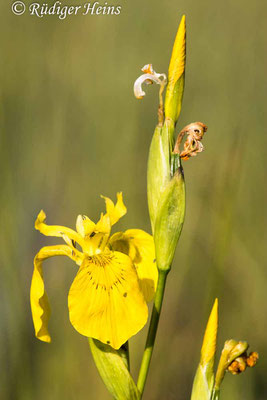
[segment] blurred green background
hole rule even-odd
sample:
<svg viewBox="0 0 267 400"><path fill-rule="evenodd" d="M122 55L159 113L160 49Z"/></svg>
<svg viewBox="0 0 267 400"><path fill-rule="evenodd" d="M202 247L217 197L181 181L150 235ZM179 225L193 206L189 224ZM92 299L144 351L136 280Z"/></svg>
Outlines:
<svg viewBox="0 0 267 400"><path fill-rule="evenodd" d="M183 400L190 398L193 377L198 363L204 328L215 297L219 297L220 315L219 350L226 339L246 340L261 354L257 367L237 377L227 376L223 385L222 399L262 400L267 398L266 319L267 298L266 243L267 212L266 207L267 185L266 151L267 145L265 110L267 87L266 73L267 61L267 3L261 0L241 0L217 2L211 0L131 1L121 0L122 11L119 16L71 16L62 21L52 16L39 18L25 14L19 17L12 14L9 0L0 3L0 160L1 166L0 223L0 399L45 399L90 400L110 398L93 364L86 339L75 332L68 320L67 293L77 269L69 259L54 259L47 261L44 267L46 284L52 308L50 327L53 341L49 346L35 339L30 312L29 293L34 254L44 245L60 243L56 239L44 237L34 230L34 221L41 207L47 212L47 222L74 227L76 216L81 212L96 220L104 207L100 193L114 199L117 191L123 191L128 213L116 228L123 229L138 227L150 231L146 194L146 165L149 146L156 121L158 88L149 87L143 102L134 99L132 87L144 64L152 63L157 72L166 72L177 27L183 12L187 18L187 59L185 95L178 127L200 120L210 127L204 139L205 152L184 164L187 189L187 210L186 221L169 279L153 360L145 393L145 399ZM136 378L146 334L146 329L130 341L133 374Z"/></svg>

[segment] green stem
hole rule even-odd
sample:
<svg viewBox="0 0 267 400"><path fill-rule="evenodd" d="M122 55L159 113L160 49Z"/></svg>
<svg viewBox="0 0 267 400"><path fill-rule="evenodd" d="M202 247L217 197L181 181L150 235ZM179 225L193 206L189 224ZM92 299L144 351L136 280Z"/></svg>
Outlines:
<svg viewBox="0 0 267 400"><path fill-rule="evenodd" d="M161 311L163 300L167 276L169 271L159 271L158 283L156 292L152 314L149 329L147 338L140 369L139 374L137 385L138 389L140 393L140 400L142 397L147 377L152 355L158 326Z"/></svg>
<svg viewBox="0 0 267 400"><path fill-rule="evenodd" d="M217 388L218 389L214 388L213 391L212 395L211 400L219 400L220 394L220 390Z"/></svg>

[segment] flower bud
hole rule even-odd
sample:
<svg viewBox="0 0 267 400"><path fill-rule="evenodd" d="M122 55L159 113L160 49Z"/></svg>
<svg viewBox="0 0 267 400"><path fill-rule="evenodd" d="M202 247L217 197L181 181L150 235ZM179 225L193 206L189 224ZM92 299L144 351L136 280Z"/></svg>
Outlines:
<svg viewBox="0 0 267 400"><path fill-rule="evenodd" d="M141 396L129 371L128 358L128 349L125 344L118 350L113 349L110 345L106 345L95 339L89 338L89 343L95 364L106 387L113 397L114 399L121 400L139 400Z"/></svg>
<svg viewBox="0 0 267 400"><path fill-rule="evenodd" d="M154 235L155 246L158 269L161 270L166 271L170 270L176 247L183 225L185 213L185 185L183 171L180 164L179 167L175 170L174 174L170 180L161 196L155 224Z"/></svg>
<svg viewBox="0 0 267 400"><path fill-rule="evenodd" d="M169 143L165 140L165 136L163 136L163 128L157 126L154 133L151 143L149 152L147 176L147 186L148 202L150 218L151 219L152 231L154 232L156 218L159 209L162 196L170 180L171 175L170 168L170 160Z"/></svg>
<svg viewBox="0 0 267 400"><path fill-rule="evenodd" d="M147 178L148 184L148 203L152 229L154 236L157 264L159 270L167 271L170 269L176 247L183 225L185 213L185 186L184 177L179 154L171 154L172 144L172 127L165 123L163 127L157 126L151 143L148 164L148 174Z"/></svg>
<svg viewBox="0 0 267 400"><path fill-rule="evenodd" d="M191 398L191 400L210 400L212 394L214 382L214 364L216 349L217 340L218 320L218 300L216 299L213 306L207 325L205 332L202 346L201 351L201 356L200 361L194 380Z"/></svg>
<svg viewBox="0 0 267 400"><path fill-rule="evenodd" d="M168 77L168 83L166 92L165 103L165 115L167 119L171 119L176 125L181 109L184 89L185 69L186 47L186 33L185 16L183 16L180 23L177 33L172 52L171 59L169 66Z"/></svg>

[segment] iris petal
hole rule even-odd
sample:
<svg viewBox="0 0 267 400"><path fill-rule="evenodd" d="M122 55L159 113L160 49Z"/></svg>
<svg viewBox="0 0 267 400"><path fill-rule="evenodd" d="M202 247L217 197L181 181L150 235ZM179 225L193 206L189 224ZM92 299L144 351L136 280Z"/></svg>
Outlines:
<svg viewBox="0 0 267 400"><path fill-rule="evenodd" d="M43 234L47 236L57 237L61 237L65 240L64 238L67 237L72 240L76 242L82 247L83 247L83 239L81 235L75 231L69 228L63 226L53 225L48 225L45 223L46 217L46 213L42 210L41 210L35 222L35 228L38 230Z"/></svg>
<svg viewBox="0 0 267 400"><path fill-rule="evenodd" d="M86 257L75 278L70 289L68 301L69 306L70 320L74 327L80 334L97 339L104 343L108 344L117 349L144 326L148 317L148 309L139 285L137 274L130 258L124 254L117 252L112 252L108 251L91 257Z"/></svg>
<svg viewBox="0 0 267 400"><path fill-rule="evenodd" d="M42 341L47 342L51 342L51 338L48 329L48 323L50 316L50 307L47 295L45 290L43 276L42 266L42 262L48 258L61 255L67 256L74 260L78 265L81 264L82 261L79 255L74 253L73 249L66 245L60 245L56 246L51 246L43 247L37 254L34 259L34 268L31 285L30 296L31 308L36 337Z"/></svg>
<svg viewBox="0 0 267 400"><path fill-rule="evenodd" d="M121 251L126 254L132 259L137 271L138 277L140 281L140 285L146 301L151 301L153 298L157 287L158 273L155 257L155 250L153 237L144 231L137 229L131 229L123 233L116 233L111 237L109 242L113 250Z"/></svg>
<svg viewBox="0 0 267 400"><path fill-rule="evenodd" d="M87 216L83 215L84 216L80 215L77 217L76 224L76 229L79 234L84 238L90 236L94 230L95 228L95 223L88 218Z"/></svg>
<svg viewBox="0 0 267 400"><path fill-rule="evenodd" d="M123 200L122 193L120 192L121 193L117 193L117 201L115 206L113 202L113 201L107 197L103 196L100 196L105 199L106 207L106 211L110 218L111 225L113 225L121 218L126 214L127 210L126 206L124 205Z"/></svg>

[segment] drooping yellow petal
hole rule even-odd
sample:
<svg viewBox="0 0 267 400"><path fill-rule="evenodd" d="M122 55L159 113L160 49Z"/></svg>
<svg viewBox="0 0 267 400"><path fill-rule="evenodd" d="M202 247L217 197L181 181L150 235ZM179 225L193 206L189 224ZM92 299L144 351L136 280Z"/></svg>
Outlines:
<svg viewBox="0 0 267 400"><path fill-rule="evenodd" d="M151 301L153 298L156 290L158 277L158 270L156 265L154 241L152 236L142 230L136 229L131 229L122 234L122 232L114 234L110 239L109 243L113 251L116 250L128 255L132 260L134 264L140 281L140 285L146 301Z"/></svg>
<svg viewBox="0 0 267 400"><path fill-rule="evenodd" d="M51 338L48 329L48 323L50 316L50 307L47 295L45 291L43 278L42 267L42 258L40 261L38 253L34 260L34 268L31 285L30 297L32 316L35 330L35 334L38 339L45 342L51 342Z"/></svg>
<svg viewBox="0 0 267 400"><path fill-rule="evenodd" d="M108 344L117 349L144 326L148 317L148 310L142 293L140 289L138 278L134 267L130 258L124 254L117 252L106 251L105 253L85 258L71 286L68 299L70 318L71 323L80 334L97 339L104 343Z"/></svg>
<svg viewBox="0 0 267 400"><path fill-rule="evenodd" d="M78 265L81 264L82 260L78 253L76 255L74 252L69 246L65 245L60 245L58 246L53 246L43 247L37 254L34 259L34 268L31 285L30 296L32 315L35 331L36 337L42 341L46 342L50 342L51 338L48 329L48 323L50 315L50 308L47 295L45 290L43 278L42 266L42 262L46 259L54 256L63 255L67 256L74 260Z"/></svg>
<svg viewBox="0 0 267 400"><path fill-rule="evenodd" d="M117 202L115 206L113 202L113 201L107 197L103 196L100 196L105 199L106 207L106 211L110 218L111 225L114 225L120 218L126 214L127 210L126 206L124 205L123 200L122 193L120 192L121 193L117 193Z"/></svg>
<svg viewBox="0 0 267 400"><path fill-rule="evenodd" d="M75 231L69 228L63 226L53 225L48 225L45 223L46 217L46 213L42 210L41 210L35 222L35 228L41 232L43 234L47 236L57 237L61 237L65 240L66 237L73 241L78 243L82 248L83 246L83 239L81 235Z"/></svg>

